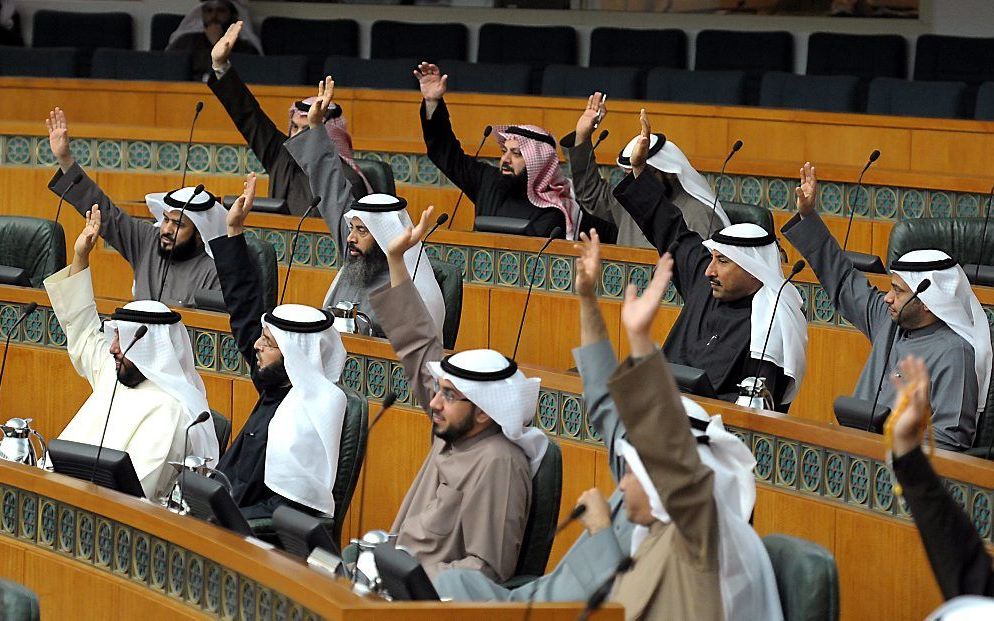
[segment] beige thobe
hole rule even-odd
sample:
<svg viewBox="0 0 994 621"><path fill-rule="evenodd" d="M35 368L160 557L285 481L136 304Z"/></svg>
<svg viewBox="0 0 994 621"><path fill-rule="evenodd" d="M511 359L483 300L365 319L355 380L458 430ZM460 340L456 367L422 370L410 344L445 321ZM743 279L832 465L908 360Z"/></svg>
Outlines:
<svg viewBox="0 0 994 621"><path fill-rule="evenodd" d="M451 444L435 437L430 451L402 504L391 530L398 535L397 544L412 551L433 579L443 569L458 568L477 570L493 580L504 581L514 574L530 507L531 477L528 458L520 448L508 440L495 424L477 435ZM413 284L409 281L399 286L380 289L369 296L376 315L405 368L412 392L426 410L431 397L432 377L425 364L443 358L443 350L433 321Z"/></svg>

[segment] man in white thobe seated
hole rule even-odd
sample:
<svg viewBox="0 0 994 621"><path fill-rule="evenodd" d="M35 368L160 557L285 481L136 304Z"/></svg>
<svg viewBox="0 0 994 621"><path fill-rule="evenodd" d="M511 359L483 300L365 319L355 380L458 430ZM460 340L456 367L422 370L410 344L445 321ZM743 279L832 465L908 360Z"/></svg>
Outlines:
<svg viewBox="0 0 994 621"><path fill-rule="evenodd" d="M89 257L99 236L101 215L95 204L87 214L87 223L75 243L73 260L69 266L46 279L44 283L56 315L66 335L68 353L74 367L91 385L93 392L58 438L128 452L147 498L157 500L165 495L173 471L168 462L185 460L184 436L186 428L201 412L209 411L204 384L195 370L191 342L178 314L159 302L149 301L132 302L117 310L103 326L97 313L89 267ZM218 461L219 449L212 419L190 429L190 454ZM143 324L148 330L144 337L135 340L136 333ZM118 379L121 385L110 403ZM126 358L123 353L133 343Z"/></svg>

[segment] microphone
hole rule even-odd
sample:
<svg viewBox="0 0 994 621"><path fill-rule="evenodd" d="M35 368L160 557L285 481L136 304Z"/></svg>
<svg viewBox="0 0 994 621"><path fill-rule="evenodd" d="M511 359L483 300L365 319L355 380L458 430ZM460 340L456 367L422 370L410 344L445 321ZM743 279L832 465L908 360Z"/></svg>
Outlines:
<svg viewBox="0 0 994 621"><path fill-rule="evenodd" d="M756 362L754 366L755 372L753 390L755 390L759 372L759 366L765 359L765 354L772 330L773 324L778 308L779 300L784 289L800 271L802 271L806 265L805 260L799 260L794 264L790 273L778 289L766 336L760 358Z"/></svg>
<svg viewBox="0 0 994 621"><path fill-rule="evenodd" d="M843 251L846 250L855 212L855 201L861 188L863 176L872 164L879 158L880 154L879 150L874 149L870 155L858 178L857 187L853 194L853 198L850 202L850 214L848 221L846 233L843 246Z"/></svg>
<svg viewBox="0 0 994 621"><path fill-rule="evenodd" d="M116 371L115 374L115 381L107 413L103 430L96 455L91 472L90 483L95 482L95 478L102 450L111 412L117 389L120 384L120 380ZM123 359L134 345L148 333L148 325L140 325L131 341L122 353L122 365Z"/></svg>
<svg viewBox="0 0 994 621"><path fill-rule="evenodd" d="M369 434L389 408L393 406L397 397L394 392L388 391L384 396L380 410L367 429L367 447L368 443ZM362 480L360 485L358 519L358 526L361 530L363 522L364 508L364 496L366 481L366 475L369 467L368 463L364 463L362 470Z"/></svg>
<svg viewBox="0 0 994 621"><path fill-rule="evenodd" d="M203 109L204 105L203 101L197 101L195 108L195 113L190 128L188 140L184 157L181 187L185 187L185 180L187 171L188 155L191 147L193 134L195 125L198 118Z"/></svg>
<svg viewBox="0 0 994 621"><path fill-rule="evenodd" d="M983 234L982 233L980 253L977 260L977 264L975 270L975 282L979 280L979 272L984 260L984 254L986 243L986 235L988 224L990 217L992 201L994 201L994 185L992 185L988 200L988 206L984 221Z"/></svg>
<svg viewBox="0 0 994 621"><path fill-rule="evenodd" d="M484 129L481 141L472 159L475 161L478 157L481 150L487 139L493 130L492 126L488 125ZM447 228L450 229L457 213L461 201L464 195L464 191L461 189L458 197Z"/></svg>
<svg viewBox="0 0 994 621"><path fill-rule="evenodd" d="M75 185L81 181L83 177L83 173L80 171L75 177L71 179L69 184L63 192L61 193L57 209L56 217L54 222L58 222L59 220L61 209L66 195L72 188Z"/></svg>
<svg viewBox="0 0 994 621"><path fill-rule="evenodd" d="M528 306L534 282L535 273L539 259L542 254L555 238L557 238L562 232L562 227L556 227L547 239L545 243L536 255L533 264L529 281L529 286L521 319L519 323L519 328L511 360L516 359L516 353L519 345L523 327L527 313Z"/></svg>
<svg viewBox="0 0 994 621"><path fill-rule="evenodd" d="M449 219L448 213L441 213L437 219L435 224L421 240L422 247L431 234ZM418 256L412 276L412 282L416 276L422 256L425 252L423 247L421 252L419 252Z"/></svg>
<svg viewBox="0 0 994 621"><path fill-rule="evenodd" d="M866 431L870 432L872 428L874 414L882 388L883 382L888 370L889 360L890 356L897 334L889 339L885 354L883 367L869 415ZM898 332L901 328L900 321L906 308L925 291L931 286L931 280L926 278L921 281L917 287L912 297L903 305L899 311L895 321Z"/></svg>
<svg viewBox="0 0 994 621"><path fill-rule="evenodd" d="M23 320L37 309L38 305L36 302L32 302L27 305L13 325L9 328L7 336L5 340L5 347L1 365L0 366L0 387L2 384L10 342L14 333Z"/></svg>
<svg viewBox="0 0 994 621"><path fill-rule="evenodd" d="M159 293L155 301L161 301L161 299L169 270L171 266L176 245L176 241L178 236L179 230L182 224L182 219L186 209L192 200L204 191L204 184L199 184L194 190L190 198L186 201L181 209L178 219L178 223L172 236L172 245L168 256L166 260L166 264L160 283Z"/></svg>
<svg viewBox="0 0 994 621"><path fill-rule="evenodd" d="M632 557L628 556L620 561L617 566L611 577L592 594L587 603L585 610L577 617L578 621L586 621L592 613L601 608L612 590L616 578L620 575L626 573L632 569L635 562Z"/></svg>
<svg viewBox="0 0 994 621"><path fill-rule="evenodd" d="M605 130L601 131L597 140L593 145L592 150L596 150L596 149L609 135L609 131L605 129Z"/></svg>
<svg viewBox="0 0 994 621"><path fill-rule="evenodd" d="M303 214L300 219L291 242L290 253L288 256L288 265L284 280L282 291L279 300L279 305L282 305L286 292L287 286L296 246L301 228L303 223L314 208L315 209L322 199L320 196L314 196L308 208Z"/></svg>
<svg viewBox="0 0 994 621"><path fill-rule="evenodd" d="M571 512L568 517L559 524L553 534L553 538L575 521L585 514L587 507L586 505L577 505Z"/></svg>
<svg viewBox="0 0 994 621"><path fill-rule="evenodd" d="M186 462L186 458L189 453L189 437L190 431L193 427L202 423L211 418L210 412L204 411L199 414L194 421L187 426L185 432L183 458L182 462L183 466L181 470L180 491L180 511L185 504L185 490Z"/></svg>
<svg viewBox="0 0 994 621"><path fill-rule="evenodd" d="M736 140L724 161L720 172L715 184L715 196L712 207L712 213L710 217L707 237L710 238L712 234L712 229L716 211L720 186L720 182L724 174L725 169L728 163L737 152L743 147L743 140Z"/></svg>

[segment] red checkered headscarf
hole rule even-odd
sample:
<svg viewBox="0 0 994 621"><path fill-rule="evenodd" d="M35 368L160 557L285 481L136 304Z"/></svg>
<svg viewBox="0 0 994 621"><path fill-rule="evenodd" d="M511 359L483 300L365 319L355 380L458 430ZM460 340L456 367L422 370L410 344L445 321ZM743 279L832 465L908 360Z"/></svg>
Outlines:
<svg viewBox="0 0 994 621"><path fill-rule="evenodd" d="M365 185L367 195L373 192L368 181L354 161L354 152L351 137L347 130L345 118L341 115L341 108L334 105L327 110L324 126L326 133L335 146L341 159L347 163L359 176ZM289 109L288 114L289 127L288 134L293 128L292 122L295 116L304 120L307 118L307 112L300 109L295 102ZM310 97L299 102L308 106L312 105L318 98Z"/></svg>
<svg viewBox="0 0 994 621"><path fill-rule="evenodd" d="M575 199L572 184L562 173L555 147L556 139L543 128L531 125L506 126L494 126L498 144L503 148L505 141L512 139L517 141L525 161L527 180L527 197L531 203L541 208L556 208L564 214L566 223L566 239L576 239L580 210L579 206Z"/></svg>

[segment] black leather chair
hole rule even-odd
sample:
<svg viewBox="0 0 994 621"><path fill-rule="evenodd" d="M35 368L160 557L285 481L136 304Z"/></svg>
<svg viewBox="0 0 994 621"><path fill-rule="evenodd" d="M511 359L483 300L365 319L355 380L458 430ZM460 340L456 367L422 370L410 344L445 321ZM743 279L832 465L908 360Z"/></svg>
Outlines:
<svg viewBox="0 0 994 621"><path fill-rule="evenodd" d="M857 112L857 95L859 78L852 76L833 75L829 76L796 75L792 73L778 72L769 72L763 75L761 83L759 105L765 107L806 109L833 112Z"/></svg>
<svg viewBox="0 0 994 621"><path fill-rule="evenodd" d="M389 164L381 161L366 159L355 159L356 164L368 181L374 193L383 193L395 196L396 192L395 180L393 176L392 169Z"/></svg>
<svg viewBox="0 0 994 621"><path fill-rule="evenodd" d="M994 381L990 386L985 404L984 411L980 413L977 423L975 436L973 444L966 452L969 455L990 460L994 460ZM992 335L992 344L994 344L994 335Z"/></svg>
<svg viewBox="0 0 994 621"><path fill-rule="evenodd" d="M966 118L967 84L960 82L912 82L890 78L876 78L870 83L866 113L906 116L948 118Z"/></svg>
<svg viewBox="0 0 994 621"><path fill-rule="evenodd" d="M326 74L334 76L336 83L352 88L412 90L418 89L418 82L411 73L419 61L413 58L403 59L367 59L338 56L330 56L326 59L324 69Z"/></svg>
<svg viewBox="0 0 994 621"><path fill-rule="evenodd" d="M24 269L32 287L42 288L42 280L66 266L66 246L63 228L60 224L52 220L21 216L0 216L0 265Z"/></svg>
<svg viewBox="0 0 994 621"><path fill-rule="evenodd" d="M994 120L994 82L986 82L981 84L978 90L974 112L974 118L978 120Z"/></svg>
<svg viewBox="0 0 994 621"><path fill-rule="evenodd" d="M907 76L908 54L906 38L899 35L864 35L823 32L815 32L808 38L807 66L806 75L851 75L867 80L878 77L889 77L903 79Z"/></svg>
<svg viewBox="0 0 994 621"><path fill-rule="evenodd" d="M731 224L750 223L760 226L770 233L777 233L772 213L770 210L760 206L740 203L722 201L721 204Z"/></svg>
<svg viewBox="0 0 994 621"><path fill-rule="evenodd" d="M40 606L38 598L34 592L16 582L0 579L0 618L6 621L40 621Z"/></svg>
<svg viewBox="0 0 994 621"><path fill-rule="evenodd" d="M307 76L308 66L308 57L301 55L279 56L271 55L239 54L231 54L231 62L244 82L251 84L276 85L301 85L311 83Z"/></svg>
<svg viewBox="0 0 994 621"><path fill-rule="evenodd" d="M537 93L541 89L541 71L550 64L576 65L578 60L578 44L576 31L572 27L564 26L529 26L487 23L480 26L477 60L484 63L507 64L528 64L532 69L530 84L530 92Z"/></svg>
<svg viewBox="0 0 994 621"><path fill-rule="evenodd" d="M982 240L984 229L984 218L976 217L942 218L922 218L902 220L894 225L889 236L887 264L889 264L907 252L923 249L936 249L944 251L962 265L972 264L986 266L994 266L994 223L989 224L986 234L986 243ZM968 276L973 277L971 271L967 270Z"/></svg>
<svg viewBox="0 0 994 621"><path fill-rule="evenodd" d="M606 92L612 99L638 99L641 95L642 69L630 67L582 67L554 64L546 67L543 73L541 89L541 95L567 97L588 97L595 91Z"/></svg>
<svg viewBox="0 0 994 621"><path fill-rule="evenodd" d="M77 77L79 73L79 60L80 52L74 48L44 48L0 47L0 76L55 77Z"/></svg>
<svg viewBox="0 0 994 621"><path fill-rule="evenodd" d="M749 31L703 30L697 34L695 45L695 69L713 71L746 71L746 104L755 105L759 98L759 85L762 74L769 71L793 72L794 42L792 33L785 31L771 31L767 32Z"/></svg>
<svg viewBox="0 0 994 621"><path fill-rule="evenodd" d="M277 17L268 17L263 21L260 31L260 38L266 55L303 55L308 57L307 75L306 79L308 84L313 84L324 77L324 63L327 56L340 56L357 57L359 52L359 30L357 22L351 19L317 20ZM331 74L337 79L337 74Z"/></svg>
<svg viewBox="0 0 994 621"><path fill-rule="evenodd" d="M690 71L656 68L648 72L646 79L645 96L646 100L722 105L743 105L745 101L746 74L742 71Z"/></svg>
<svg viewBox="0 0 994 621"><path fill-rule="evenodd" d="M456 266L446 261L428 257L432 270L442 292L446 314L443 324L443 347L447 349L454 349L457 338L461 317L463 290L463 283L461 270Z"/></svg>
<svg viewBox="0 0 994 621"><path fill-rule="evenodd" d="M33 15L32 32L32 48L51 47L68 47L77 48L80 52L80 76L88 76L92 54L97 47L123 49L129 50L134 48L132 16L124 12L98 13L39 10Z"/></svg>
<svg viewBox="0 0 994 621"><path fill-rule="evenodd" d="M562 492L562 456L560 446L550 437L548 447L539 468L532 480L532 491L530 512L522 542L520 554L514 576L503 585L510 588L524 584L535 578L544 574L552 546L553 534L557 526Z"/></svg>
<svg viewBox="0 0 994 621"><path fill-rule="evenodd" d="M677 69L687 69L687 56L688 44L686 32L678 29L637 29L606 27L599 27L592 30L589 66L594 67L636 67L644 69L655 67L667 67Z"/></svg>
<svg viewBox="0 0 994 621"><path fill-rule="evenodd" d="M532 68L526 64L509 64L473 63L462 61L444 60L440 65L443 71L449 75L448 84L448 89L453 92L469 92L520 95L529 94Z"/></svg>
<svg viewBox="0 0 994 621"><path fill-rule="evenodd" d="M385 59L390 58L411 58L416 57L429 62L437 63L442 59L464 60L468 59L468 43L469 35L467 27L461 23L415 23L384 20L379 20L374 22L371 28L371 58Z"/></svg>
<svg viewBox="0 0 994 621"><path fill-rule="evenodd" d="M153 15L151 22L151 34L150 49L154 51L159 51L164 50L168 44L170 36L176 31L185 16L181 14L160 13Z"/></svg>
<svg viewBox="0 0 994 621"><path fill-rule="evenodd" d="M225 454L230 439L232 427L230 420L222 414L211 407L210 411L216 434L219 446L219 458ZM216 467L217 464L212 465Z"/></svg>
<svg viewBox="0 0 994 621"><path fill-rule="evenodd" d="M957 81L976 86L983 82L994 80L994 38L978 38L928 34L917 37L915 53L914 81Z"/></svg>
<svg viewBox="0 0 994 621"><path fill-rule="evenodd" d="M94 53L92 60L91 77L102 79L165 81L187 81L191 73L191 57L188 52L144 51L121 50L109 48L99 48Z"/></svg>
<svg viewBox="0 0 994 621"><path fill-rule="evenodd" d="M773 567L785 621L836 621L839 617L839 582L836 561L829 551L817 544L798 538L775 534L762 538Z"/></svg>

